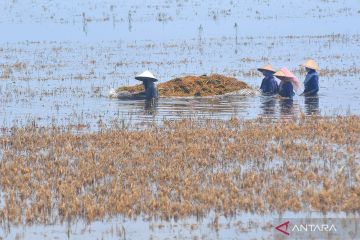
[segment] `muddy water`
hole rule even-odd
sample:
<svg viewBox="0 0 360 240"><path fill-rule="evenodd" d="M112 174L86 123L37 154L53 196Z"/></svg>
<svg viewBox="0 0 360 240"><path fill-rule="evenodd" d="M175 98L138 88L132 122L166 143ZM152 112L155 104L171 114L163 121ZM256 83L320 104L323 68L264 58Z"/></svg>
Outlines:
<svg viewBox="0 0 360 240"><path fill-rule="evenodd" d="M56 124L83 123L95 128L100 124L125 121L130 122L155 121L189 116L222 119L236 116L247 119L262 116L278 119L296 116L300 113L330 115L360 114L360 69L359 65L360 49L360 29L355 23L360 22L360 2L353 0L317 1L308 0L293 2L275 0L243 1L153 1L149 2L137 1L82 1L72 3L66 1L22 0L22 1L1 1L0 28L2 35L0 41L0 126L22 125L33 122L43 125ZM151 70L162 82L177 76L190 74L219 73L236 77L256 88L260 87L261 77L255 69L268 62L276 67L287 66L302 80L305 76L298 65L308 57L315 58L321 67L320 94L315 99L295 96L293 100L283 100L272 97L230 97L207 99L161 99L154 104L143 101L120 101L107 98L109 89L124 85L135 84L134 75L146 69ZM96 238L121 238L121 230L116 230L121 223L125 228L128 239L137 238L197 237L227 239L242 238L271 238L268 231L261 229L250 231L240 230L236 227L224 227L217 231L211 229L208 225L212 220L210 215L204 224L190 219L183 224L201 224L193 230L187 225L164 223L165 227L159 227L159 223L144 223L112 219L108 222L96 222L87 227L76 225L68 233L66 225L16 227L7 235L11 240L18 236L25 239L40 238L46 239L63 238L82 239L92 236ZM275 216L252 216L256 221L267 222ZM249 220L241 214L233 222ZM0 229L0 237L5 232Z"/></svg>

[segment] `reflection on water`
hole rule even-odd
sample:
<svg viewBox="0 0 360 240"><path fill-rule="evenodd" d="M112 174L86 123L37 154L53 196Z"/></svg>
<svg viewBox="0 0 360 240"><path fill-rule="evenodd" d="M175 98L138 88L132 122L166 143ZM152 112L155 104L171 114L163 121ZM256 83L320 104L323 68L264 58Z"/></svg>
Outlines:
<svg viewBox="0 0 360 240"><path fill-rule="evenodd" d="M286 116L295 114L294 113L294 100L291 98L281 98L279 101L280 106L280 110L281 116Z"/></svg>
<svg viewBox="0 0 360 240"><path fill-rule="evenodd" d="M262 95L264 96L260 96L260 107L261 111L260 115L271 118L290 118L297 115L302 111L301 108L302 108L299 104L299 99L295 98L296 99L286 98L281 98L278 96L266 96Z"/></svg>
<svg viewBox="0 0 360 240"><path fill-rule="evenodd" d="M307 115L311 115L314 114L316 115L320 113L319 106L319 96L317 95L315 96L305 96L305 110Z"/></svg>
<svg viewBox="0 0 360 240"><path fill-rule="evenodd" d="M158 106L158 99L146 99L148 100L144 100L144 111L145 109L144 113L148 115L156 115Z"/></svg>
<svg viewBox="0 0 360 240"><path fill-rule="evenodd" d="M257 97L229 96L222 97L204 98L199 97L191 98L161 98L157 100L148 101L140 100L130 100L126 101L122 100L107 99L108 109L111 112L115 112L117 116L127 119L130 118L132 122L161 121L164 119L176 119L186 117L221 119L228 119L235 115L240 118L252 118L258 115L258 101Z"/></svg>
<svg viewBox="0 0 360 240"><path fill-rule="evenodd" d="M260 98L261 106L260 106L262 110L262 114L266 116L273 116L275 115L276 97L274 96L261 96Z"/></svg>
<svg viewBox="0 0 360 240"><path fill-rule="evenodd" d="M223 96L225 97L196 98L161 98L157 100L146 101L142 100L131 100L127 101L119 100L108 100L112 103L116 102L116 105L108 108L115 112L120 112L122 116L126 118L126 113L130 113L131 117L131 121L140 122L145 121L160 121L164 119L176 119L185 117L189 117L219 119L228 119L235 116L241 119L245 119L254 118L258 116L262 116L275 119L280 118L290 118L297 115L301 112L304 112L304 106L300 104L302 98L286 99L282 99L277 96Z"/></svg>

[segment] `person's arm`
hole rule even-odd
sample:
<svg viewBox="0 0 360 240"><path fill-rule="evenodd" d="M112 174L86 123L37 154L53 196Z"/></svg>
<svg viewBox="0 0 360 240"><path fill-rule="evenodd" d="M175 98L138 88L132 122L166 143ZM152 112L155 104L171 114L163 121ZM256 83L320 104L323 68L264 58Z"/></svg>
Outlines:
<svg viewBox="0 0 360 240"><path fill-rule="evenodd" d="M300 95L302 96L306 96L311 95L317 92L319 90L317 89L312 89L314 90L310 90L306 92L304 92Z"/></svg>

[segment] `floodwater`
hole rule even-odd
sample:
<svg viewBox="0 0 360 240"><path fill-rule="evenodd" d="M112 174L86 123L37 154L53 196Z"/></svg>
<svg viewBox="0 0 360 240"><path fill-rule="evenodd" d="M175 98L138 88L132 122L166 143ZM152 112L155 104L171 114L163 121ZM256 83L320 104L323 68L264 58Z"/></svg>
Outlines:
<svg viewBox="0 0 360 240"><path fill-rule="evenodd" d="M217 239L221 240L240 239L274 239L278 234L274 229L273 225L285 218L300 219L314 219L318 218L347 219L355 219L360 217L356 214L332 213L323 214L315 212L310 212L305 214L299 213L286 212L282 215L261 215L246 213L240 214L235 218L226 218L222 216L218 220L218 225L214 227L214 220L215 216L213 213L204 219L188 218L184 220L173 221L149 220L145 218L140 218L133 220L125 219L120 217L107 219L100 221L96 221L89 224L85 223L81 220L73 224L68 223L44 226L40 225L24 226L14 226L10 229L10 233L4 232L7 239L185 239ZM2 229L0 229L0 234L2 233ZM355 234L359 235L359 231Z"/></svg>
<svg viewBox="0 0 360 240"><path fill-rule="evenodd" d="M95 126L101 118L102 123L109 124L120 119L132 122L150 121L189 116L204 116L210 118L228 118L232 116L243 118L254 118L261 116L277 118L294 116L301 112L327 115L346 114L359 114L360 108L358 91L360 86L358 60L360 53L360 31L356 24L360 19L360 3L356 1L309 1L289 4L285 1L216 1L206 4L201 1L155 1L145 4L139 1L125 4L109 1L100 4L89 1L84 4L37 0L20 2L1 2L3 13L0 18L0 29L7 34L1 36L0 53L0 97L2 105L0 111L0 122L5 126L20 125L35 121L41 125L54 124L81 123ZM296 95L292 101L265 97L232 97L208 99L160 99L155 105L141 101L118 101L107 97L110 88L136 83L134 76L146 69L150 70L162 81L185 75L218 73L236 77L258 89L262 78L255 68L270 62L274 67L288 66L301 80L306 76L299 66L308 56L316 59L321 67L320 90L319 97L311 100Z"/></svg>
<svg viewBox="0 0 360 240"><path fill-rule="evenodd" d="M0 28L1 32L0 45L0 122L2 127L8 127L36 122L38 125L83 123L94 129L100 124L111 124L119 121L136 122L159 121L190 116L220 119L227 119L233 116L247 119L262 116L276 119L297 116L302 112L306 114L337 115L360 114L360 69L359 65L360 49L360 2L355 0L286 1L282 0L204 1L117 1L113 0L99 1L19 0L0 2ZM209 98L162 98L154 103L143 101L123 101L107 98L110 88L137 83L133 76L149 68L162 81L185 75L218 73L238 78L258 89L262 78L255 68L270 62L276 68L286 66L302 80L306 76L299 66L308 57L316 59L322 69L320 73L320 95L311 99L296 95L293 100L260 96L244 97L236 96ZM213 231L205 224L193 233L185 227L151 232L141 221L133 225L132 221L124 223L127 238L170 238L182 236L227 239L269 237L268 232L259 230L247 235L243 232L234 230ZM25 227L19 226L7 236L11 239L18 237L22 239L42 238L59 239L67 237L65 224L47 227L39 226ZM80 235L81 227L70 232L70 239L86 239L90 234L96 238L120 238L114 233L118 222L115 218L110 224L105 221L94 223ZM255 219L271 219L275 216L259 217ZM243 220L240 214L237 220Z"/></svg>

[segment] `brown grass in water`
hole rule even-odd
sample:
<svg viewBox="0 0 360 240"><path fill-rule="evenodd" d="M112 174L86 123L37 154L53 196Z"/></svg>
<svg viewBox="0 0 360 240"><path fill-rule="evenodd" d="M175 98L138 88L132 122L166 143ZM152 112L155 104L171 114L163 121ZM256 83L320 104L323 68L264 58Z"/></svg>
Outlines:
<svg viewBox="0 0 360 240"><path fill-rule="evenodd" d="M173 79L169 81L162 83L158 84L158 89L161 96L179 96L183 97L188 96L207 96L220 95L236 91L247 88L251 88L247 84L243 82L231 77L227 77L219 74L213 74L208 76L187 76ZM127 86L118 88L118 91L125 91L134 92L143 91L143 84L132 86Z"/></svg>
<svg viewBox="0 0 360 240"><path fill-rule="evenodd" d="M338 117L301 117L296 120L275 122L263 119L244 121L233 119L226 121L207 120L201 123L191 120L164 121L161 126L153 125L140 130L133 130L126 128L108 128L92 133L74 133L71 128L63 129L55 127L41 128L34 126L4 129L0 139L0 197L0 224L17 223L49 223L74 220L80 218L90 221L116 215L135 217L143 214L148 217L181 218L193 215L200 217L211 211L228 216L244 211L259 213L317 210L354 212L360 210L360 170L359 163L360 141L360 116Z"/></svg>

